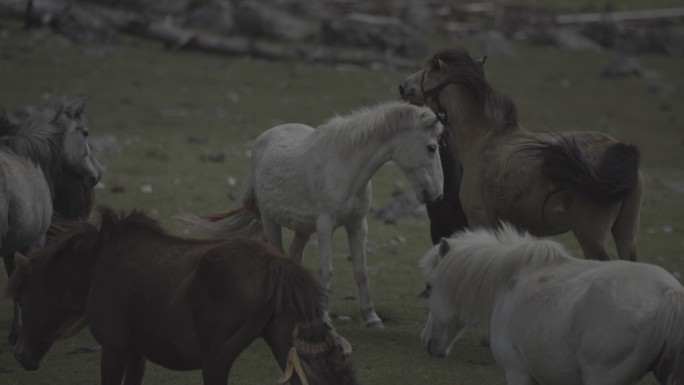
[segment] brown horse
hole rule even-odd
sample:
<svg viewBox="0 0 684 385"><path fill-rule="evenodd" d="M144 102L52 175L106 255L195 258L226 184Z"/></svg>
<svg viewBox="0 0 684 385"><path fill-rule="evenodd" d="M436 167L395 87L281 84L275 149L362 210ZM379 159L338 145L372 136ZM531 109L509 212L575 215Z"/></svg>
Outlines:
<svg viewBox="0 0 684 385"><path fill-rule="evenodd" d="M611 231L621 259L636 260L636 242L643 188L643 181L639 169L639 153L636 147L621 143L609 136L598 132L546 133L532 133L519 126L516 108L512 100L493 89L485 79L483 65L485 60L474 60L464 48L439 51L428 62L426 68L410 76L400 88L401 97L413 103L429 105L448 125L463 167L462 183L459 195L470 227L497 226L500 220L505 220L536 235L556 235L571 230L579 242L586 258L608 260L607 239Z"/></svg>
<svg viewBox="0 0 684 385"><path fill-rule="evenodd" d="M103 207L100 228L84 223L63 235L55 244L37 252L29 258L16 254L17 268L8 281L8 291L22 306L24 323L15 350L15 357L27 371L37 369L40 361L57 338L69 336L87 325L95 339L102 345L101 385L120 385L124 376L126 385L141 384L146 360L174 370L202 369L204 385L226 385L231 366L240 353L257 338L263 337L287 375L280 381L298 384L357 384L350 357L351 346L327 323L322 321L324 293L319 283L307 270L260 242L251 240L191 240L168 235L157 222L139 212L120 216Z"/></svg>

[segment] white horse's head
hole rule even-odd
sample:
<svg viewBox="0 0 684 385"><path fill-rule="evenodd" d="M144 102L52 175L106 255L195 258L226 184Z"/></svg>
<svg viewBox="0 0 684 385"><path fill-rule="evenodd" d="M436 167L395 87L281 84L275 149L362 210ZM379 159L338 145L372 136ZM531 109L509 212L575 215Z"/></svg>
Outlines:
<svg viewBox="0 0 684 385"><path fill-rule="evenodd" d="M451 248L448 240L443 238L438 246L433 247L421 260L420 265L426 277L426 290L428 294L430 306L430 312L425 326L421 335L422 345L430 355L439 357L446 356L460 335L466 328L466 324L462 319L461 315L457 307L451 306L451 300L446 290L432 290L432 286L439 283L434 281L438 278L436 273L443 258L447 254Z"/></svg>
<svg viewBox="0 0 684 385"><path fill-rule="evenodd" d="M392 155L392 160L404 173L415 191L417 200L423 203L430 203L441 199L443 192L443 174L441 162L438 151L438 135L442 133L443 127L434 114L428 107L409 106L418 110L404 122L408 127L402 134L396 137L397 142Z"/></svg>

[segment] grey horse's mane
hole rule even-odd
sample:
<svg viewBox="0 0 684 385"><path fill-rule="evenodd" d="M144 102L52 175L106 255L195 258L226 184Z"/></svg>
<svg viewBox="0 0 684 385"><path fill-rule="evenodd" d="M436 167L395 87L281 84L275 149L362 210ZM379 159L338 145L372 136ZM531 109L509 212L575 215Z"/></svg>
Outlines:
<svg viewBox="0 0 684 385"><path fill-rule="evenodd" d="M0 147L8 148L17 155L30 160L42 169L48 179L48 183L52 186L53 176L57 174L61 165L58 160L66 134L66 130L61 123L60 119L63 113L71 114L73 108L78 104L83 102L82 98L61 97L49 102L33 113L23 122L19 124L14 124L9 121L4 113L0 119Z"/></svg>
<svg viewBox="0 0 684 385"><path fill-rule="evenodd" d="M416 106L403 101L389 101L369 107L364 107L347 114L335 116L317 128L317 134L324 135L326 142L347 150L352 150L375 137L386 137L409 127L405 122L419 120L422 114L426 113L435 116L429 108ZM435 135L442 125L435 125Z"/></svg>
<svg viewBox="0 0 684 385"><path fill-rule="evenodd" d="M426 277L430 279L433 285L433 291L439 290L448 300L448 305L459 309L463 322L470 325L478 325L484 333L488 333L490 316L495 301L500 291L508 285L521 273L528 269L533 270L543 266L554 266L563 264L574 260L560 243L545 239L537 239L526 232L522 233L510 224L502 223L498 229L483 229L469 230L459 233L453 238L446 240L449 244L449 250L444 256L440 256L438 250L440 246L436 246L421 259L420 265Z"/></svg>

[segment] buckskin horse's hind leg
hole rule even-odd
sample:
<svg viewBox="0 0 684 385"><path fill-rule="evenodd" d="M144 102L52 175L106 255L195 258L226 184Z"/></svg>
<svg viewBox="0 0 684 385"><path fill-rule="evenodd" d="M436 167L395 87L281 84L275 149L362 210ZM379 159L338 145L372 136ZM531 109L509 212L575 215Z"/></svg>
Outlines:
<svg viewBox="0 0 684 385"><path fill-rule="evenodd" d="M608 260L609 256L607 250L607 238L613 223L618 214L620 203L612 204L608 206L603 206L589 201L579 196L574 195L570 204L565 206L571 230L580 244L586 259L604 260Z"/></svg>
<svg viewBox="0 0 684 385"><path fill-rule="evenodd" d="M129 359L129 351L118 349L106 346L102 347L102 348L100 373L101 377L101 385L120 385L123 379Z"/></svg>
<svg viewBox="0 0 684 385"><path fill-rule="evenodd" d="M636 242L639 225L643 191L643 178L640 172L635 188L624 197L619 213L611 230L616 246L619 258L625 260L637 261Z"/></svg>
<svg viewBox="0 0 684 385"><path fill-rule="evenodd" d="M141 353L136 351L137 352L131 352L129 356L126 368L125 373L124 385L141 385L145 371L146 361L145 357Z"/></svg>

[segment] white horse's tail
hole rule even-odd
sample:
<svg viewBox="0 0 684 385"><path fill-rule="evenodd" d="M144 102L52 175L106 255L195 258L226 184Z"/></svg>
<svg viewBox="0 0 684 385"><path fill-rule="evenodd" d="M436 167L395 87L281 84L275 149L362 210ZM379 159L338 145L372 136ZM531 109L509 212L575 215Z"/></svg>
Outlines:
<svg viewBox="0 0 684 385"><path fill-rule="evenodd" d="M242 207L223 213L203 215L200 216L188 213L179 214L177 218L189 224L191 229L205 237L217 239L238 238L247 238L263 240L265 239L254 188L254 182L251 173L247 178L246 183L243 188L242 197Z"/></svg>
<svg viewBox="0 0 684 385"><path fill-rule="evenodd" d="M680 289L678 290L672 290L666 293L657 311L654 328L656 341L662 341L663 345L663 349L660 362L655 363L654 370L656 377L662 376L668 379L666 384L677 385L684 385L684 290Z"/></svg>

